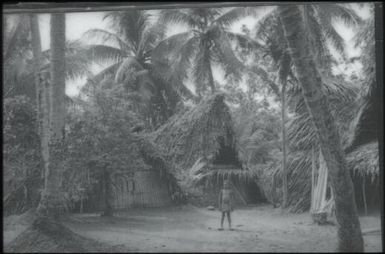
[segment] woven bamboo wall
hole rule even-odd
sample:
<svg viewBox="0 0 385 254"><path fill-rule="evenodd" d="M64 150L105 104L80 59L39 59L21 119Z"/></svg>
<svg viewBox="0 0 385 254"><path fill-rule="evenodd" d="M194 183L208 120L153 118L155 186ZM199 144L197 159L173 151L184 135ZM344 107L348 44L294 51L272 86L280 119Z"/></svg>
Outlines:
<svg viewBox="0 0 385 254"><path fill-rule="evenodd" d="M159 173L155 170L148 170L144 171L136 171L133 176L129 178L125 181L120 181L116 183L121 187L117 189L114 196L113 205L114 209L123 209L135 207L159 207L171 205L172 203L171 197L168 191L168 186L165 180L160 178Z"/></svg>

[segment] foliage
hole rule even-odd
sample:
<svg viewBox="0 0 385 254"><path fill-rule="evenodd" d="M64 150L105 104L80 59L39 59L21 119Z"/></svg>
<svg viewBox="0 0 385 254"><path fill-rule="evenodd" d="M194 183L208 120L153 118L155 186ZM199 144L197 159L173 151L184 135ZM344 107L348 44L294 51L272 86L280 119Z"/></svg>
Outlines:
<svg viewBox="0 0 385 254"><path fill-rule="evenodd" d="M124 87L106 81L103 85L98 86L88 101L82 101L81 111L76 109L69 117L67 129L66 144L67 149L63 156L64 166L64 177L65 181L63 187L67 193L68 200L72 202L78 201L81 195L82 188L87 196L101 192L100 186L104 170L108 171L114 192L121 186L117 183L121 181L125 182L132 173L137 170L159 170L171 184L175 183L173 177L168 172L170 165L164 161L163 156L145 136L140 131L143 125L140 117L132 110L131 95L124 92Z"/></svg>
<svg viewBox="0 0 385 254"><path fill-rule="evenodd" d="M100 84L106 77L114 78L115 83L124 85L129 93L134 93L140 97L144 103L140 105L140 112L137 113L145 114L147 125L153 128L157 127L173 114L176 106L182 95L177 93L182 89L171 86L163 80L159 70L153 65L151 56L153 51L165 34L163 25L156 25L151 22L152 17L147 11L131 10L132 11L111 12L107 13L104 18L109 20L112 32L100 29L91 29L84 34L83 39L95 38L101 40L103 44L95 44L87 45L86 50L91 61L102 64L109 63L110 65L99 73L91 77L87 83L84 89L88 89L89 86ZM182 96L190 96L186 92Z"/></svg>
<svg viewBox="0 0 385 254"><path fill-rule="evenodd" d="M240 7L228 10L222 9L197 8L191 9L169 10L161 11L159 22L167 24L180 24L187 27L189 31L176 34L164 39L153 53L153 59L157 61L158 65L166 64L170 66L165 74L167 80L173 84L179 84L184 82L190 72L194 84L199 98L210 90L215 93L216 89L212 71L212 64L220 65L224 70L227 75L233 74L235 78L240 79L241 71L244 66L235 55L232 46L230 42L230 38L242 36L235 33L230 32L228 28L236 21L250 15L255 15L258 8Z"/></svg>
<svg viewBox="0 0 385 254"><path fill-rule="evenodd" d="M41 165L40 145L36 125L36 117L33 105L31 104L31 100L24 96L15 96L17 97L4 99L3 118L3 162L4 170L3 177L4 191L3 202L6 213L17 213L22 212L35 205L38 200L39 194L38 186L41 184Z"/></svg>
<svg viewBox="0 0 385 254"><path fill-rule="evenodd" d="M19 14L18 15L6 16L4 17L5 21L8 25L6 31L4 31L4 48L5 52L4 59L4 81L3 85L4 93L4 97L12 97L18 95L26 95L34 101L36 96L35 85L33 81L34 76L33 67L30 31L29 19L27 15ZM83 45L78 41L66 41L66 58L67 66L65 75L67 80L73 80L80 77L90 75L89 69L91 62ZM50 64L50 49L49 49L42 52L42 61L41 72L49 72Z"/></svg>

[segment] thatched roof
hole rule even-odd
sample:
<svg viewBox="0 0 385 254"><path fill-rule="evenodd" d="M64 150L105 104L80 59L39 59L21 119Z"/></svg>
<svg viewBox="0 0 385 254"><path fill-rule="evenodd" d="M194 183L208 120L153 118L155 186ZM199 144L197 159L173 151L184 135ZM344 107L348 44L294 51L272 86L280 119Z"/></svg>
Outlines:
<svg viewBox="0 0 385 254"><path fill-rule="evenodd" d="M233 149L236 158L238 162L238 153L233 126L232 118L229 107L225 102L225 95L221 93L217 93L193 107L185 109L175 115L165 124L151 134L153 140L166 155L167 160L174 165L173 171L176 177L182 182L195 177L190 174L196 173L198 180L209 177L227 177L232 175L236 175L240 178L244 178L245 174L241 164L238 169L220 170L212 170L208 167L203 166L212 164L219 152L221 147L225 146ZM201 163L197 169L197 161Z"/></svg>
<svg viewBox="0 0 385 254"><path fill-rule="evenodd" d="M219 137L222 137L225 145L229 145L234 146L235 144L232 121L230 111L228 107L225 103L223 94L216 94L192 108L186 109L172 117L168 122L152 134L152 140L163 150L167 157L171 162L180 167L190 167L200 158L212 159L218 151L220 147Z"/></svg>
<svg viewBox="0 0 385 254"><path fill-rule="evenodd" d="M357 176L361 177L366 176L371 176L372 181L379 176L379 161L378 142L373 142L360 146L350 153L349 153L347 157L348 167L352 170L353 176Z"/></svg>
<svg viewBox="0 0 385 254"><path fill-rule="evenodd" d="M366 144L373 141L378 140L377 133L379 113L379 99L378 88L376 82L372 82L369 87L365 95L361 98L360 105L359 109L356 116L352 121L350 127L350 133L351 133L347 147L347 153L353 150L357 147L361 145Z"/></svg>

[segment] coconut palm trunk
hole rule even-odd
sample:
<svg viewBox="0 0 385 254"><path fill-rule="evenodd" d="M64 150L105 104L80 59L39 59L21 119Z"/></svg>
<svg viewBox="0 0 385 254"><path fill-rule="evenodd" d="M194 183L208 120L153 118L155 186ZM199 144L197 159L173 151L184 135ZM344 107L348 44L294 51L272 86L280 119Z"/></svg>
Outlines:
<svg viewBox="0 0 385 254"><path fill-rule="evenodd" d="M41 53L42 52L41 45L41 41L37 14L30 14L29 19L30 23L31 35L31 40L33 56L34 70L34 77L36 96L37 125L37 129L40 140L41 149L43 161L43 168L42 172L44 172L44 167L46 159L46 155L48 154L48 151L44 151L44 148L48 148L48 143L45 147L44 133L43 128L43 116L44 118L43 109L44 89L44 85L40 80ZM27 194L29 193L29 189L27 189ZM27 175L29 173L27 170Z"/></svg>
<svg viewBox="0 0 385 254"><path fill-rule="evenodd" d="M51 89L50 93L51 97L50 113L50 130L43 128L44 132L51 132L49 144L49 163L45 173L45 185L37 212L42 215L55 218L63 211L60 196L60 169L59 165L60 159L60 155L59 148L64 138L65 104L64 105L65 91L65 18L64 14L51 14L51 29L50 33L51 39L51 68L50 72L51 80Z"/></svg>
<svg viewBox="0 0 385 254"><path fill-rule="evenodd" d="M42 124L43 119L42 104L43 89L41 86L39 71L40 73L41 59L41 42L38 22L38 18L36 14L30 14L29 18L30 18L31 37L32 51L33 53L34 73L36 97L37 108L38 132L39 136L42 137L42 128L43 122Z"/></svg>
<svg viewBox="0 0 385 254"><path fill-rule="evenodd" d="M287 207L288 199L288 188L287 169L287 161L286 144L287 140L286 135L285 120L286 120L285 116L286 114L285 110L286 104L285 100L286 90L286 81L285 79L282 83L281 102L281 113L282 133L282 151L283 155L282 160L282 166L283 186L283 195L282 208L286 208Z"/></svg>
<svg viewBox="0 0 385 254"><path fill-rule="evenodd" d="M310 46L303 16L303 6L290 5L278 7L281 22L283 26L285 37L289 47L291 58L295 68L295 74L302 89L302 93L308 110L315 125L320 144L321 149L328 168L333 192L335 195L336 217L338 224L338 251L345 252L364 252L363 241L356 205L352 181L347 166L344 153L342 149L341 141L334 118L330 112L328 100L321 89L322 85L322 80L317 70Z"/></svg>

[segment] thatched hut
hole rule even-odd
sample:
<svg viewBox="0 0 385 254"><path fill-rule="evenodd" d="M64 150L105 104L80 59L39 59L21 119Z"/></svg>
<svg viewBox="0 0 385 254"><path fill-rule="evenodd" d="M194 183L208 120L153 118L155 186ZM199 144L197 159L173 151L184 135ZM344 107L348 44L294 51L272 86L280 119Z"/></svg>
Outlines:
<svg viewBox="0 0 385 254"><path fill-rule="evenodd" d="M355 192L357 203L359 210L363 211L378 205L379 195L379 166L377 129L378 107L377 89L374 82L365 94L345 101L341 97L341 102L332 104L332 112L336 118L341 138L347 161L355 188ZM301 212L309 210L311 202L312 159L317 167L319 166L318 156L313 156L320 153L316 132L308 115L303 114L293 118L289 125L288 136L290 143L290 151L288 160L289 198L288 202L291 211L296 212ZM279 171L275 176L279 181ZM277 172L280 166L278 165Z"/></svg>
<svg viewBox="0 0 385 254"><path fill-rule="evenodd" d="M365 94L362 96L356 117L352 121L350 127L350 134L345 151L347 154L348 165L352 172L352 178L355 188L355 192L358 209L367 213L368 210L379 209L381 191L380 190L380 178L379 157L378 120L380 116L379 109L380 104L377 84L373 81L372 81Z"/></svg>
<svg viewBox="0 0 385 254"><path fill-rule="evenodd" d="M123 171L111 171L110 176L112 191L109 195L109 202L113 210L122 210L135 207L158 207L169 206L177 203L183 201L179 193L181 192L175 177L168 171L171 167L153 143L143 136L137 135L132 139L131 144L132 149L127 155L132 163ZM84 211L97 211L105 209L106 201L105 203L106 193L105 176L101 175L101 180L96 182L87 192L87 197L84 201ZM78 206L76 210L81 209ZM80 206L80 201L77 205Z"/></svg>
<svg viewBox="0 0 385 254"><path fill-rule="evenodd" d="M225 102L225 94L216 94L193 107L184 109L173 117L165 124L152 134L152 139L164 152L168 161L173 164L173 173L183 189L188 195L190 202L200 205L216 205L218 201L218 193L224 179L230 179L236 194L236 202L245 204L250 203L257 202L258 198L262 198L255 180L253 172L245 167L244 163L240 160L235 136L233 128L233 122L229 107Z"/></svg>

